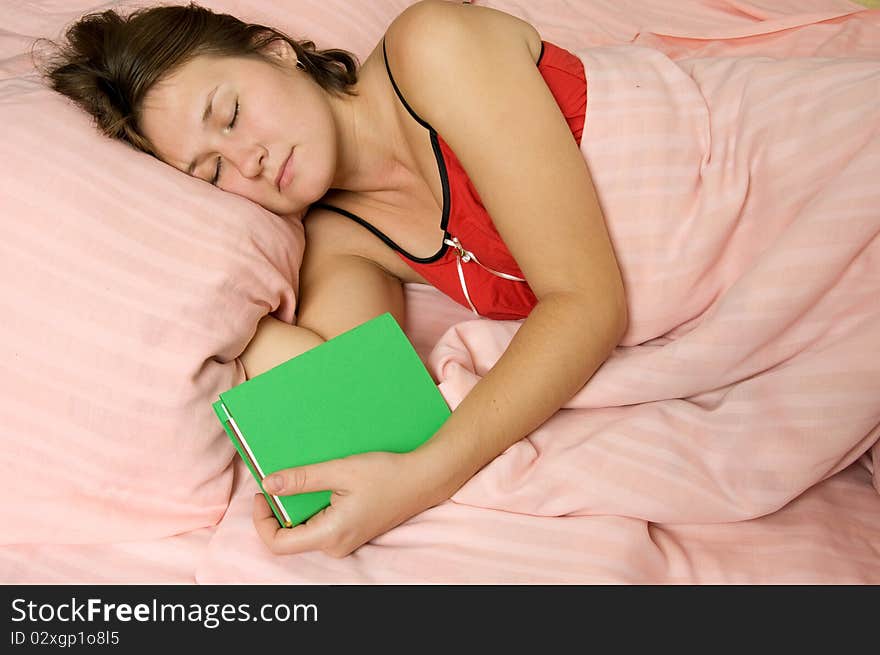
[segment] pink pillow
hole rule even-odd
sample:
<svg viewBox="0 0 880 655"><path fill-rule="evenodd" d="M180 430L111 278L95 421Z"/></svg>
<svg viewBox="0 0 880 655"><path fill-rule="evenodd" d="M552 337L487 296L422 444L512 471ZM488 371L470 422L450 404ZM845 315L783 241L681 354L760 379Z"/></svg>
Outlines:
<svg viewBox="0 0 880 655"><path fill-rule="evenodd" d="M241 198L229 196L120 144L97 136L87 117L32 79L19 78L0 82L0 124L14 127L0 141L0 199L2 203L0 359L0 413L1 543L114 541L169 535L218 522L230 495L232 451L209 405L217 393L243 380L243 369L235 359L245 347L262 315L277 310L279 317L292 321L303 243L302 224L286 221Z"/></svg>
<svg viewBox="0 0 880 655"><path fill-rule="evenodd" d="M0 543L90 543L162 537L217 523L230 500L233 450L209 406L219 393L245 379L237 359L266 312L292 322L303 246L302 224L278 217L249 202L182 175L150 157L99 136L86 115L44 87L19 46L39 35L57 39L65 26L87 11L106 8L109 4L75 0L59 9L57 1L45 0L0 9L6 37L0 47L0 125L9 126L0 142L0 202L2 206L0 358L0 478ZM343 47L365 58L393 18L411 2L351 3L346 0L303 0L293 10L287 1L259 2L203 2L207 6L285 29L295 38L311 38L320 47Z"/></svg>

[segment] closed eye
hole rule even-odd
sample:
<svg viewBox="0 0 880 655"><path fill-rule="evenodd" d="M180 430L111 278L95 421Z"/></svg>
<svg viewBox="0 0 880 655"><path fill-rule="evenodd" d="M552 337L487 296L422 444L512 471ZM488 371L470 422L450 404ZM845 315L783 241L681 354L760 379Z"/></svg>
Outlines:
<svg viewBox="0 0 880 655"><path fill-rule="evenodd" d="M240 105L237 98L232 119L227 127L224 131L227 132L235 126L239 112ZM218 182L222 166L222 161L220 157L218 157L215 169L215 173L211 181L211 184L216 186L217 182Z"/></svg>
<svg viewBox="0 0 880 655"><path fill-rule="evenodd" d="M231 130L235 125L239 112L239 102L237 98L236 101L233 117L227 129Z"/></svg>
<svg viewBox="0 0 880 655"><path fill-rule="evenodd" d="M216 185L219 179L220 174L222 165L221 157L218 157L215 169L215 173L213 177L210 182L212 185Z"/></svg>

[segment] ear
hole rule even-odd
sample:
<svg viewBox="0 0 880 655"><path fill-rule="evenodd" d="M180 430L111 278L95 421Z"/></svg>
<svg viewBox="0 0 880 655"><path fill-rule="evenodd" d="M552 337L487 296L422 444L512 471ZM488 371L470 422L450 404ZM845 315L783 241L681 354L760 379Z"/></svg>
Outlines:
<svg viewBox="0 0 880 655"><path fill-rule="evenodd" d="M296 54L292 46L286 40L278 38L273 40L261 48L260 52L270 57L274 58L283 63L291 63L297 60Z"/></svg>

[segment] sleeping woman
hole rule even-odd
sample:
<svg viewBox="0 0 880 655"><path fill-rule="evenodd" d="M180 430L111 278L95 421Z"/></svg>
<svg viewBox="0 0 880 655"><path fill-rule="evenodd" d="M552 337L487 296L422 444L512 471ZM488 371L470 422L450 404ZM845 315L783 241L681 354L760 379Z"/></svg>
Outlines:
<svg viewBox="0 0 880 655"><path fill-rule="evenodd" d="M318 550L339 558L420 512L446 500L486 464L546 421L589 380L618 344L627 327L627 304L620 272L589 171L579 147L588 93L582 63L571 53L544 40L532 25L502 11L439 0L422 0L400 13L362 64L344 50L316 50L314 44L195 6L149 8L124 17L110 11L84 17L67 32L67 42L48 74L52 85L93 115L102 131L222 190L248 198L276 214L303 220L307 244L300 273L296 326L266 315L240 359L249 378L386 311L404 325L404 283L430 284L486 319L524 319L505 353L426 443L408 454L376 452L275 472L265 480L266 489L280 495L332 489L331 505L294 529L281 529L261 494L254 498L253 520L261 538L275 554Z"/></svg>

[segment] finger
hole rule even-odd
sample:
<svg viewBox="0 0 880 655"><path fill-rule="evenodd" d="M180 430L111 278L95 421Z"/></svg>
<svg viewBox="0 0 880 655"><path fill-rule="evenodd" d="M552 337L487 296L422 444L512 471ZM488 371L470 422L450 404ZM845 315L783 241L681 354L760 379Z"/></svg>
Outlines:
<svg viewBox="0 0 880 655"><path fill-rule="evenodd" d="M262 482L265 490L277 496L329 490L336 491L343 490L350 481L346 480L344 460L330 460L330 461L279 470L264 478Z"/></svg>
<svg viewBox="0 0 880 655"><path fill-rule="evenodd" d="M258 494L254 496L253 513L253 522L257 532L261 539L268 545L272 544L276 532L282 529L270 506L262 494Z"/></svg>
<svg viewBox="0 0 880 655"><path fill-rule="evenodd" d="M253 516L255 520L260 520L260 521L269 519L276 520L275 515L265 497L263 493L259 493L254 496Z"/></svg>
<svg viewBox="0 0 880 655"><path fill-rule="evenodd" d="M281 528L261 494L255 498L253 519L256 530L261 539L274 554L292 554L325 549L331 546L332 516L328 515L329 507L310 518L307 522L290 528Z"/></svg>

